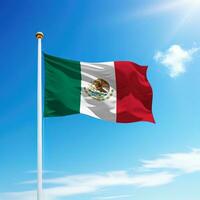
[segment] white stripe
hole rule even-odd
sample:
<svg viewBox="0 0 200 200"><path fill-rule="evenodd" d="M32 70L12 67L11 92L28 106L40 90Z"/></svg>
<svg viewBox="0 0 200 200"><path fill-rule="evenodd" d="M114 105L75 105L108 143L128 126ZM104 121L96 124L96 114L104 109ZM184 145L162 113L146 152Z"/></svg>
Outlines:
<svg viewBox="0 0 200 200"><path fill-rule="evenodd" d="M111 121L116 121L116 84L115 75L114 62L91 63L90 63L82 62L80 63L81 67L81 78L82 76L81 85L81 96L80 113L88 115L97 118L99 118ZM92 85L90 84L97 79L102 79L108 82L110 86L110 89L112 96L109 96L109 98L104 100L98 100L89 95L87 91L88 87Z"/></svg>

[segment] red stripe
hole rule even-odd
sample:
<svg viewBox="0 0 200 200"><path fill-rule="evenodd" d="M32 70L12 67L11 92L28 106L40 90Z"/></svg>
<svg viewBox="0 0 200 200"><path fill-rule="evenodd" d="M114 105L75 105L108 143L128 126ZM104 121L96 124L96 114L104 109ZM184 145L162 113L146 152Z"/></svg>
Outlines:
<svg viewBox="0 0 200 200"><path fill-rule="evenodd" d="M147 67L138 65L136 63L124 61L119 61L115 63L116 85L117 89L117 117L116 122L122 122L126 123L130 122L143 121L155 122L153 117L152 110L152 89L147 79L146 75Z"/></svg>

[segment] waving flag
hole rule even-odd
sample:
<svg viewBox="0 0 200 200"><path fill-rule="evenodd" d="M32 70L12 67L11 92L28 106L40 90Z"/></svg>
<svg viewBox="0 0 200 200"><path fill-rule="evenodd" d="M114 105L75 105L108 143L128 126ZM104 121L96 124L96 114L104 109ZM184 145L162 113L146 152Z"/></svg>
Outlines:
<svg viewBox="0 0 200 200"><path fill-rule="evenodd" d="M129 122L144 121L155 122L152 113L152 89L147 79L146 75L147 67L145 66L141 66L135 63L127 61L105 62L94 63L73 61L55 57L45 54L45 102L44 117L51 117L68 115L80 113L88 115L97 118L117 122L127 123Z"/></svg>

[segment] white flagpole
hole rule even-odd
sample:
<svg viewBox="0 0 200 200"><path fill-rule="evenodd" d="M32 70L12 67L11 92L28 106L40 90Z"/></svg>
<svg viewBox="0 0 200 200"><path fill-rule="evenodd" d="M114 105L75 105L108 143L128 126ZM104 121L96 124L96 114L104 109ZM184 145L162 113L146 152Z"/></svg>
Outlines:
<svg viewBox="0 0 200 200"><path fill-rule="evenodd" d="M38 32L36 33L36 37L38 40L38 58L37 85L37 171L38 175L37 184L37 200L42 200L43 192L43 183L42 176L43 174L42 169L43 171L42 163L43 159L42 158L42 121L43 117L42 104L42 39L44 36L42 32Z"/></svg>

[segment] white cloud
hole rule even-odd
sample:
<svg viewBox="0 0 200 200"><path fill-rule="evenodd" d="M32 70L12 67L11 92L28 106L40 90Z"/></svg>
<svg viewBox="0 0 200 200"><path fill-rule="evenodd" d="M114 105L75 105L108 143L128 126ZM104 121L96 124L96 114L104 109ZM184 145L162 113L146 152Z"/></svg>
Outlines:
<svg viewBox="0 0 200 200"><path fill-rule="evenodd" d="M137 175L133 175L125 171L115 171L111 172L103 173L99 174L77 175L44 180L44 183L53 185L57 185L55 186L44 189L45 199L48 200L55 200L60 197L63 197L87 193L92 193L106 187L117 186L123 186L130 185L140 187L153 187L163 185L173 181L176 175L170 173L164 172L147 174ZM6 200L31 200L35 198L35 193L31 191L26 192L20 192L16 193L0 194L0 198L2 197ZM33 181L28 182L33 184Z"/></svg>
<svg viewBox="0 0 200 200"><path fill-rule="evenodd" d="M143 16L149 15L153 15L162 13L167 12L171 12L169 11L180 9L186 5L188 5L190 0L173 0L175 1L170 1L159 3L158 3L144 7L137 12L137 15L145 15Z"/></svg>
<svg viewBox="0 0 200 200"><path fill-rule="evenodd" d="M186 12L189 10L195 10L195 8L199 8L200 4L200 0L169 0L167 1L159 1L153 4L145 6L143 6L134 12L134 16L147 16L151 15L162 14L174 11L177 13L178 11L182 12Z"/></svg>
<svg viewBox="0 0 200 200"><path fill-rule="evenodd" d="M82 175L65 177L54 179L48 179L45 181L46 183L57 184L62 184L74 186L83 186L81 185L87 186L90 188L94 187L96 188L113 186L124 185L133 185L141 187L148 187L157 186L165 184L169 182L173 179L173 175L166 173L157 173L141 175L132 175L125 171L114 171L112 172L104 173L100 174ZM154 177L154 180L152 180L152 177Z"/></svg>
<svg viewBox="0 0 200 200"><path fill-rule="evenodd" d="M182 46L176 45L172 45L171 47L164 52L159 51L154 55L154 59L159 63L160 63L165 67L167 67L169 71L169 75L172 77L175 77L179 75L184 73L186 70L186 63L192 60L193 58L194 53L195 53L200 49L198 48L193 48L186 50L181 47Z"/></svg>
<svg viewBox="0 0 200 200"><path fill-rule="evenodd" d="M142 187L156 187L167 184L173 181L176 177L189 173L200 171L200 149L194 149L189 152L165 154L156 159L142 161L142 163L140 173L133 173L133 171L128 171L124 170L120 171L114 171L102 173L86 174L81 174L69 176L61 176L61 177L45 179L44 182L46 187L48 184L48 188L44 189L45 200L57 200L60 198L70 196L96 192L104 188L113 187L125 186ZM20 192L0 193L0 199L5 200L36 200L36 191L27 191L25 192ZM27 181L26 184L34 184L37 182L34 180L30 181ZM100 199L112 199L112 196L108 197L103 197Z"/></svg>
<svg viewBox="0 0 200 200"><path fill-rule="evenodd" d="M165 172L165 173L142 174L136 175L132 175L126 171L112 171L114 172L110 172L98 174L93 174L79 175L60 177L61 178L45 179L44 182L45 184L54 185L58 185L77 186L78 189L80 185L81 186L87 186L90 188L95 187L105 187L121 185L133 185L141 187L148 187L157 186L165 184L169 182L173 179L174 175ZM36 180L32 180L24 182L26 184L31 184L36 183Z"/></svg>
<svg viewBox="0 0 200 200"><path fill-rule="evenodd" d="M182 171L180 172L188 173L200 171L200 149L194 149L190 152L186 153L180 153L168 154L164 155L160 158L153 160L147 161L143 161L143 167L149 169L174 169Z"/></svg>
<svg viewBox="0 0 200 200"><path fill-rule="evenodd" d="M136 4L138 5L133 4L133 6L130 5L128 10L124 13L124 12L118 14L114 19L112 17L112 21L109 21L113 23L113 22L115 18L117 23L122 23L125 21L131 21L134 19L146 17L157 16L167 15L167 17L170 21L172 19L176 27L180 28L184 25L185 25L187 24L185 23L198 17L199 13L200 5L200 0L166 0L164 1L159 0L155 1L147 1L147 3ZM170 27L171 30L174 27Z"/></svg>

